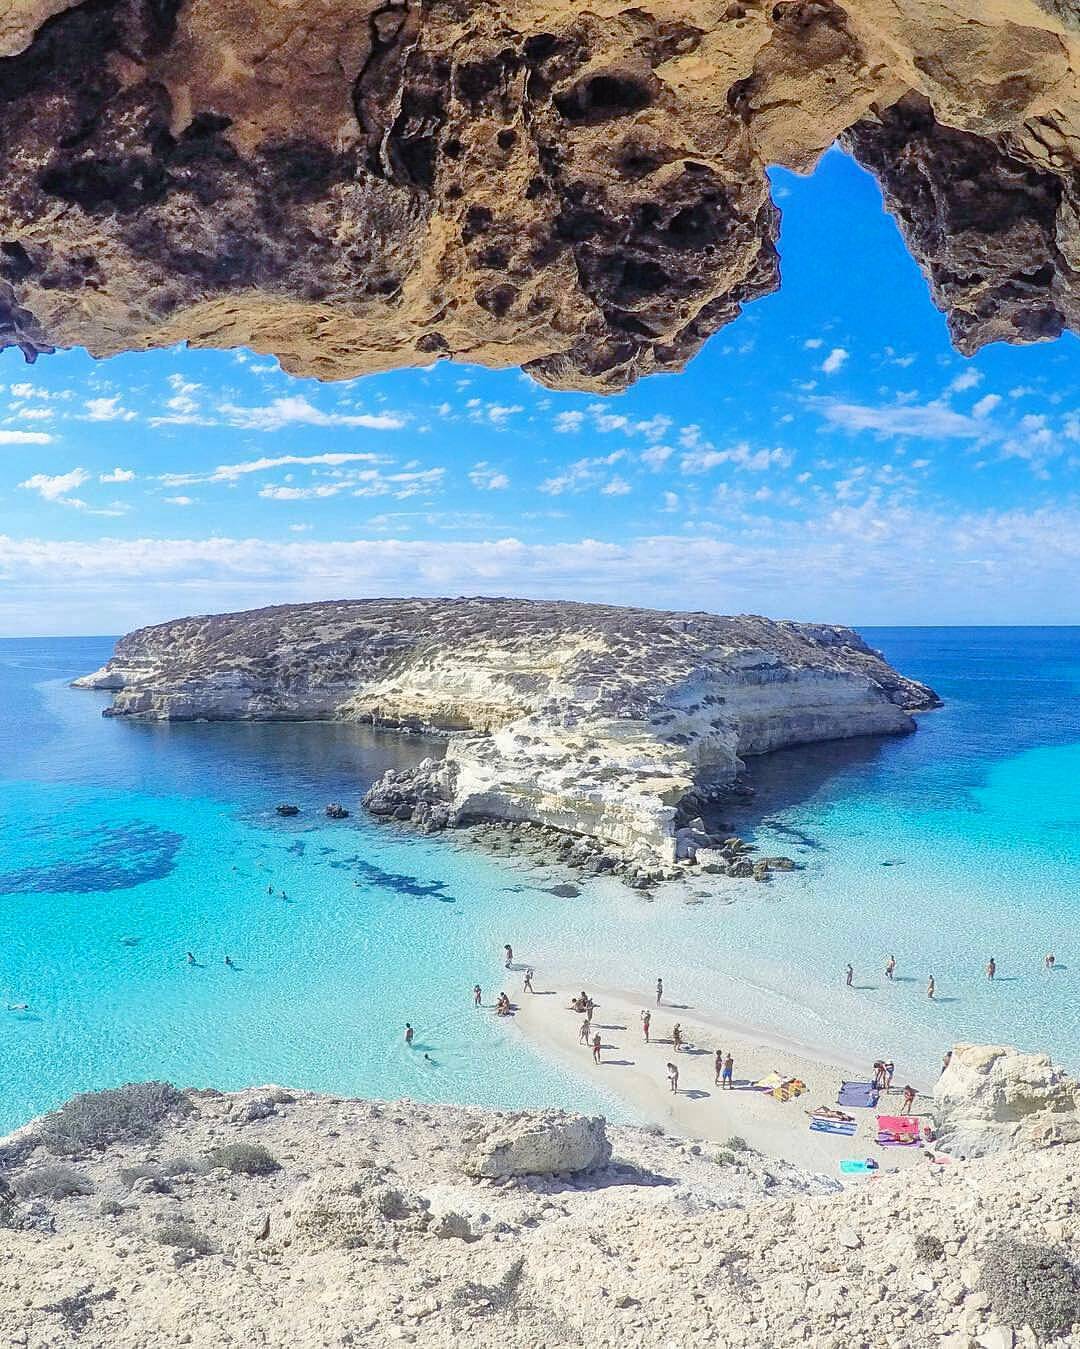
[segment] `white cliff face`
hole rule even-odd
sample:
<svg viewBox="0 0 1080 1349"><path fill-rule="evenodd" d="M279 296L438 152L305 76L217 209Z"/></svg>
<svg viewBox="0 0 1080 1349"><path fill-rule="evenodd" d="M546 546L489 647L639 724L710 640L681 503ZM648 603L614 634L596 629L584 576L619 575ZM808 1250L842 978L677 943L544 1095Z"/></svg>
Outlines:
<svg viewBox="0 0 1080 1349"><path fill-rule="evenodd" d="M1004 1046L958 1045L952 1050L950 1060L935 1088L934 1097L941 1146L956 1155L971 1157L1019 1148L1036 1148L1080 1141L1080 1085L1044 1053L1026 1053Z"/></svg>
<svg viewBox="0 0 1080 1349"><path fill-rule="evenodd" d="M437 827L490 818L530 821L593 837L633 857L673 860L679 807L698 784L728 784L742 768L742 757L802 742L913 730L912 711L938 705L933 691L898 674L851 629L741 617L733 618L553 602L465 598L461 600L376 600L276 607L242 614L186 619L142 630L122 639L110 664L76 685L116 691L112 714L167 719L349 718L452 733L445 759L419 772L388 775L369 795L371 809Z"/></svg>

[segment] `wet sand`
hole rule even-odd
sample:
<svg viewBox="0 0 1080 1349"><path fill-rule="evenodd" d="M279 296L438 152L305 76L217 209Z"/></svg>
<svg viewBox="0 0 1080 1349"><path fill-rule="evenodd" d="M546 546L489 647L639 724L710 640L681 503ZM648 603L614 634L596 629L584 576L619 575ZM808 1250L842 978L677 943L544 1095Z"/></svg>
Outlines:
<svg viewBox="0 0 1080 1349"><path fill-rule="evenodd" d="M598 1004L592 1028L602 1036L601 1064L594 1064L591 1051L577 1039L583 1018L567 1006L582 985L547 980L538 969L534 976L535 995L521 992L521 972L507 973L504 982L516 1005L515 1026L538 1052L621 1097L642 1123L662 1127L666 1132L721 1145L736 1136L763 1153L839 1179L840 1159L874 1157L883 1172L926 1161L921 1148L881 1148L875 1142L877 1113L899 1114L902 1103L901 1089L908 1081L921 1090L929 1084L904 1076L904 1064L897 1062L893 1093L882 1096L877 1109L848 1109L858 1124L854 1137L812 1132L807 1112L822 1104L835 1107L841 1080L871 1078L871 1066L830 1057L808 1047L762 1035L726 1020L707 1009L684 1005L674 989L657 1009L654 996L595 986L587 990ZM803 1080L810 1090L783 1103L752 1085L773 1071ZM714 1083L714 1053L717 1048L734 1056L734 1090L723 1090ZM669 1060L679 1067L679 1093L671 1092L665 1071ZM649 1045L644 1042L640 1013L647 1007L652 1013ZM675 1022L681 1025L684 1048L676 1055L670 1037ZM915 1105L916 1114L926 1114L930 1099L920 1094Z"/></svg>

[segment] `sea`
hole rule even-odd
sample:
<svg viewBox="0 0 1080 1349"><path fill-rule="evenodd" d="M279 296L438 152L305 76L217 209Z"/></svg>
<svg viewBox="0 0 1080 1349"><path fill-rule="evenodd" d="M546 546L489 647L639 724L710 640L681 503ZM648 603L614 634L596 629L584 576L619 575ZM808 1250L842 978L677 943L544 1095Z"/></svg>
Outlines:
<svg viewBox="0 0 1080 1349"><path fill-rule="evenodd" d="M500 861L447 838L427 837L365 817L359 797L379 773L440 751L426 740L345 724L150 724L101 717L109 697L68 686L109 657L112 638L0 640L0 1134L82 1091L150 1078L225 1089L272 1082L342 1094L520 1107L551 1103L633 1119L629 1106L531 1050L510 1023L472 1006L472 990L519 992L521 972L503 970L503 943L537 970L537 986L641 988L643 1006L660 975L673 1001L845 1059L894 1058L901 1074L932 1079L949 1044L969 1039L1046 1050L1075 1070L1080 1058L1080 628L864 628L864 635L905 673L933 685L946 702L909 736L863 739L780 751L749 763L754 794L732 812L731 823L767 854L786 853L799 868L766 884L703 879L643 896L605 877L581 884L578 896L559 895L557 870ZM347 805L348 820L325 818L331 801ZM293 819L275 813L282 800L301 806ZM898 962L894 982L882 972L890 954Z"/></svg>

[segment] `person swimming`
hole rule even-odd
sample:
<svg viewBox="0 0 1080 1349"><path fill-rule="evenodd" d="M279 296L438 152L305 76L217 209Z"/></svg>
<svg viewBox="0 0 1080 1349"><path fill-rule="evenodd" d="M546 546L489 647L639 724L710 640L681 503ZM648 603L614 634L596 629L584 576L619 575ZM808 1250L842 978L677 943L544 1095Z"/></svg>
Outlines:
<svg viewBox="0 0 1080 1349"><path fill-rule="evenodd" d="M14 1003L8 1004L8 1011L24 1011L29 1010L29 1004L24 1002L20 1003Z"/></svg>
<svg viewBox="0 0 1080 1349"><path fill-rule="evenodd" d="M196 965L197 963L196 959L194 955L190 950L186 954L186 963L189 965Z"/></svg>
<svg viewBox="0 0 1080 1349"><path fill-rule="evenodd" d="M235 968L234 963L229 955L226 954L224 958L224 963L226 967Z"/></svg>

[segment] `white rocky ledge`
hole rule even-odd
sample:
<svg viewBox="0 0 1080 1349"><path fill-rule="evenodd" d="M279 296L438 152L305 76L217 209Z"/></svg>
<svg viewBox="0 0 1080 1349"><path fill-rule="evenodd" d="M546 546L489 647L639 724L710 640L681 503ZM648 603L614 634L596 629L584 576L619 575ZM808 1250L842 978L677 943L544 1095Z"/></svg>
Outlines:
<svg viewBox="0 0 1080 1349"><path fill-rule="evenodd" d="M911 731L914 711L939 705L932 690L901 675L849 628L703 613L673 613L598 605L505 599L414 599L281 606L237 614L184 619L137 631L122 639L105 669L76 681L77 686L115 691L111 714L173 720L343 718L450 735L445 756L403 773L388 773L366 797L370 810L435 829L488 819L531 822L595 839L621 862L674 863L679 826L693 823L702 797L731 785L747 756L812 741ZM711 842L699 830L682 840L688 850Z"/></svg>

